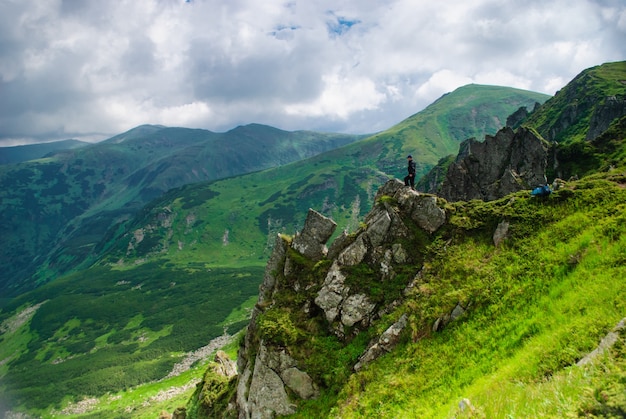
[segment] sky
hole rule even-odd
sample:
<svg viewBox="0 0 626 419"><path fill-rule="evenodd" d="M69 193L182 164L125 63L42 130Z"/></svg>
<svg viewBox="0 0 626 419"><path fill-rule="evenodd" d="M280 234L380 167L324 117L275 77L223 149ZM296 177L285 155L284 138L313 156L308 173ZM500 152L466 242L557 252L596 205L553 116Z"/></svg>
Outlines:
<svg viewBox="0 0 626 419"><path fill-rule="evenodd" d="M95 142L144 124L200 128L221 132L250 123L266 124L285 130L309 130L361 134L382 131L425 108L442 95L468 83L509 86L552 95L584 69L607 62L626 60L626 0L613 0L167 0L0 0L0 147L73 138Z"/></svg>

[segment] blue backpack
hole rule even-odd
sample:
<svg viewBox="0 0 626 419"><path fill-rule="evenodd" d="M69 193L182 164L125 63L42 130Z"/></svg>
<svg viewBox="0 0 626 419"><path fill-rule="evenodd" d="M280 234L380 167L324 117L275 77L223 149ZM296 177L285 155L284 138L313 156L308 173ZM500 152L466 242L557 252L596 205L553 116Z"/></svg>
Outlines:
<svg viewBox="0 0 626 419"><path fill-rule="evenodd" d="M541 197L550 195L552 191L549 185L545 185L539 186L532 190L531 195L533 196L537 196Z"/></svg>

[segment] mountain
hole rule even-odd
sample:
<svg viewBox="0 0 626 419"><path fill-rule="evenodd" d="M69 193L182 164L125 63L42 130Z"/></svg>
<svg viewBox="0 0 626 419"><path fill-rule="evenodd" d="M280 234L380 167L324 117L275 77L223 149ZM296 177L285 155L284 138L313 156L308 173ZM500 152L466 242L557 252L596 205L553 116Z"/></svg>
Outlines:
<svg viewBox="0 0 626 419"><path fill-rule="evenodd" d="M626 350L626 294L624 249L626 245L626 130L626 112L617 112L605 131L590 142L602 161L611 159L614 165L570 181L558 180L549 196L535 196L528 190L451 202L435 195L419 193L393 178L377 190L372 208L357 230L329 242L338 223L311 209L300 231L293 235L281 234L268 261L258 299L237 357L238 375L224 372L232 362L219 353L186 405L174 413L188 417L270 417L288 415L295 417L622 417L626 416ZM487 150L512 140L520 150L548 144L530 126L515 131L505 127L484 146ZM545 150L527 157L528 178L546 177L548 156ZM480 164L465 164L469 179L475 177L494 156L476 153ZM516 167L517 154L504 153L494 160L509 158L508 168ZM456 162L472 156L462 148ZM590 95L603 93L591 87Z"/></svg>
<svg viewBox="0 0 626 419"><path fill-rule="evenodd" d="M609 169L620 162L621 143L615 144L614 138L619 138L626 113L626 65L623 61L594 67L584 70L554 96L528 114L526 110L517 111L514 125L526 129L525 134L539 138L549 156L546 173L548 178L567 179ZM460 197L479 197L486 194L485 185L492 184L497 177L504 184L518 184L525 188L531 188L545 182L538 179L524 179L524 161L527 151L517 150L517 168L493 165L504 150L498 150L501 141L493 141L488 137L486 143L492 142L497 147L490 147L483 153L477 150L482 147L476 140L467 139L461 146L462 153L455 159L454 155L445 157L425 176L417 183L417 190L439 194L449 199L453 196L444 190L445 174L450 166L458 168L460 173L467 173L467 168L458 165L476 164L480 160L484 167L483 173L475 172L476 179L467 179L468 185L475 185L474 191L466 190ZM458 187L461 179L457 177L452 183ZM514 134L520 136L522 132Z"/></svg>
<svg viewBox="0 0 626 419"><path fill-rule="evenodd" d="M104 142L99 148L89 148L79 156L69 155L77 173L95 165L94 173L86 175L85 188L92 184L91 175L104 187L76 220L77 230L66 229L63 244L50 260L76 265L70 252L94 262L90 269L80 269L3 303L0 321L13 325L0 342L0 359L7 360L0 368L3 382L0 390L16 404L41 412L61 405L60 395L75 397L113 392L162 378L209 341L241 329L257 297L265 263L279 232L291 233L303 225L308 207L316 207L340 220L341 229L357 230L362 216L369 210L377 187L396 175L404 176L407 151L413 152L424 171L446 150L455 148L468 132L496 132L509 112L548 98L544 95L502 87L471 85L446 95L430 107L390 129L387 135L381 134L302 161L250 174L173 188L137 211L142 198L147 200L151 186L160 191L177 170L191 176L194 159L169 165L174 156L188 155L198 159L203 141L218 143L218 134L145 125ZM253 164L262 151L253 152L254 140L249 133L261 127L254 125L234 129L231 152L244 152L241 164ZM435 144L442 138L449 142L435 151L433 146L420 153L421 144ZM475 127L468 131L455 119L463 118ZM268 128L266 137L270 140L278 134ZM149 171L143 168L162 164L161 169ZM62 183L74 185L73 177ZM444 126L450 124L453 137ZM66 164L66 172L76 177Z"/></svg>
<svg viewBox="0 0 626 419"><path fill-rule="evenodd" d="M544 138L550 142L576 142L582 140L592 140L606 130L614 120L626 114L626 67L623 61L600 65L584 70L539 109L531 114L523 124L534 128Z"/></svg>
<svg viewBox="0 0 626 419"><path fill-rule="evenodd" d="M46 143L6 147L0 147L0 165L5 164L13 164L36 159L43 158L49 155L66 150L75 149L89 145L89 143L76 140L65 140Z"/></svg>
<svg viewBox="0 0 626 419"><path fill-rule="evenodd" d="M43 159L12 165L0 166L0 212L2 216L0 230L4 243L0 256L4 268L0 278L0 291L4 297L18 294L75 268L82 263L89 264L92 249L112 225L131 217L148 202L174 187L189 183L217 179L255 171L305 158L357 140L362 136L310 132L306 131L289 132L257 124L237 128L225 133L215 133L205 130L151 126L142 126L99 143L58 153Z"/></svg>

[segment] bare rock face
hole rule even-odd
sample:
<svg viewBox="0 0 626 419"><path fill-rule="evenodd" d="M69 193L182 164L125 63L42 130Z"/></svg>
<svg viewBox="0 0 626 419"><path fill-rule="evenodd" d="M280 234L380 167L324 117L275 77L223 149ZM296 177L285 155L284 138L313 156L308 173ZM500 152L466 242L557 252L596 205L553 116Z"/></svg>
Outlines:
<svg viewBox="0 0 626 419"><path fill-rule="evenodd" d="M372 344L368 348L360 358L354 367L354 371L358 371L371 362L385 353L390 352L397 344L401 334L406 327L408 322L407 315L403 314L397 322L392 325Z"/></svg>
<svg viewBox="0 0 626 419"><path fill-rule="evenodd" d="M530 189L546 182L545 174L547 165L548 149L547 143L528 129L522 128L515 132L510 127L505 127L494 136L486 136L484 143L471 138L463 142L460 147L460 151L455 161L450 165L446 177L442 183L440 192L441 196L450 201L466 201L474 199L479 199L487 201L497 199L515 191Z"/></svg>
<svg viewBox="0 0 626 419"><path fill-rule="evenodd" d="M292 248L296 250L308 258L317 261L326 255L327 249L325 244L332 235L336 227L336 223L332 220L324 216L318 212L310 209L303 229L301 233L296 235L293 241Z"/></svg>

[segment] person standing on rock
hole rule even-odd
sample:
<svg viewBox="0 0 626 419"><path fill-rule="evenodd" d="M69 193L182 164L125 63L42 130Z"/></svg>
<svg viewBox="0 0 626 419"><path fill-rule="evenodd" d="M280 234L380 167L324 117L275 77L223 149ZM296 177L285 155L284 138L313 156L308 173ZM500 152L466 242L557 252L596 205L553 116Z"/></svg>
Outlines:
<svg viewBox="0 0 626 419"><path fill-rule="evenodd" d="M408 164L408 168L407 166L408 174L404 179L404 183L406 187L410 185L412 189L414 189L415 179L416 169L416 165L412 158L412 154L407 156Z"/></svg>

